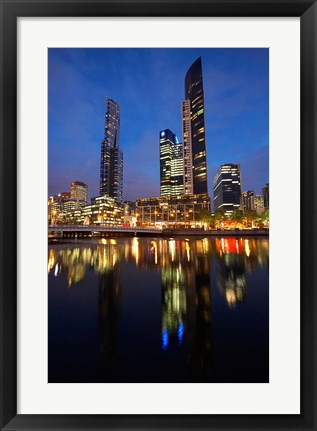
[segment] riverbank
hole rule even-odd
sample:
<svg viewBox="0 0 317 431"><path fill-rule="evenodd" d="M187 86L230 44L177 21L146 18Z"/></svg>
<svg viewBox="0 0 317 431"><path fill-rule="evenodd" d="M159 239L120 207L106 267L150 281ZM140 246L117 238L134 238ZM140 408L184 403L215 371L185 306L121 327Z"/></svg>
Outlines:
<svg viewBox="0 0 317 431"><path fill-rule="evenodd" d="M70 236L49 236L48 240L48 244L58 244L70 242L84 243L90 240L93 240L105 238L132 237L160 237L164 238L177 237L230 237L267 237L269 236L269 229L222 230L205 230L197 228L195 229L166 229L152 233L138 232L137 227L135 232L99 232L98 235L94 234L83 237L74 232L67 234Z"/></svg>
<svg viewBox="0 0 317 431"><path fill-rule="evenodd" d="M161 232L163 236L207 236L218 237L235 236L239 237L244 236L269 236L269 229L237 229L231 230L227 229L221 230L205 230L197 228L198 229L165 229Z"/></svg>

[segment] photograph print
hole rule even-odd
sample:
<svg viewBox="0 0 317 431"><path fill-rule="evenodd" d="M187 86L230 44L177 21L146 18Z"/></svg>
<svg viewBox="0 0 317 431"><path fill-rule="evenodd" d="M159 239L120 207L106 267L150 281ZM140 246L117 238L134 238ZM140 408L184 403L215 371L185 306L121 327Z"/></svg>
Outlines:
<svg viewBox="0 0 317 431"><path fill-rule="evenodd" d="M48 48L48 383L269 383L269 49L261 48Z"/></svg>

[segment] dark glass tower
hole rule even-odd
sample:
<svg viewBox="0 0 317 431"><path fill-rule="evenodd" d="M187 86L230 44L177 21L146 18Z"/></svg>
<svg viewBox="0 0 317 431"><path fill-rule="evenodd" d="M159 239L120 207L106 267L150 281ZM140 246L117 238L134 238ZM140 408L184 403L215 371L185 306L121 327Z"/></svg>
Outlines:
<svg viewBox="0 0 317 431"><path fill-rule="evenodd" d="M190 134L187 130L187 136L183 140L185 146L185 139L187 143L186 149L184 145L185 173L185 189L188 193L192 190L194 194L208 193L207 182L206 144L205 139L204 99L201 57L199 57L191 66L188 71L185 78L185 99L190 102L190 106L185 110L186 106L183 101L183 135L186 128L186 112L190 107ZM192 163L193 172L187 171L191 168L186 167L186 151L191 150L192 160L187 155L187 159Z"/></svg>
<svg viewBox="0 0 317 431"><path fill-rule="evenodd" d="M215 210L219 209L223 209L227 215L233 212L231 211L237 210L241 208L241 173L239 164L224 164L226 165L221 165L216 174L213 181L214 205Z"/></svg>
<svg viewBox="0 0 317 431"><path fill-rule="evenodd" d="M123 154L119 147L120 135L120 109L118 104L109 97L106 101L105 130L105 137L101 144L100 180L100 196L107 195L113 198L118 202L122 202L123 194Z"/></svg>

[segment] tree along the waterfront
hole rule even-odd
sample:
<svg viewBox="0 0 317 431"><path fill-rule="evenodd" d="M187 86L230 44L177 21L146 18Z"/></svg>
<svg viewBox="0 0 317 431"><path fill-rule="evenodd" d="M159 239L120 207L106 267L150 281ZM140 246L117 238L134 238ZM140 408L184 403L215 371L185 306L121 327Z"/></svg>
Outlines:
<svg viewBox="0 0 317 431"><path fill-rule="evenodd" d="M197 221L198 221L207 228L218 229L225 229L264 228L269 228L269 210L264 211L262 214L258 214L255 210L248 210L244 212L240 210L235 210L227 216L223 209L217 209L213 215L208 210L204 209L198 214Z"/></svg>

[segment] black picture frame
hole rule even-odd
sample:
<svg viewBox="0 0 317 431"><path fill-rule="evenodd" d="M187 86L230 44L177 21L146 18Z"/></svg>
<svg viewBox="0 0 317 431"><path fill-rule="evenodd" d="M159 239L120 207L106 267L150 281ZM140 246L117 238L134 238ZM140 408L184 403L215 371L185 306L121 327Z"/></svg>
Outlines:
<svg viewBox="0 0 317 431"><path fill-rule="evenodd" d="M1 341L0 424L1 430L106 430L114 429L127 430L147 429L164 430L180 429L185 430L203 429L224 430L317 430L316 391L317 360L316 355L316 286L316 210L317 104L317 35L316 31L317 17L317 1L305 0L197 0L146 1L96 0L35 1L29 0L0 0L1 22L1 84L0 89L1 141L0 152L1 169L0 222ZM77 17L108 16L161 16L270 17L300 17L301 75L301 171L300 175L301 213L301 256L299 264L301 271L300 298L301 322L301 413L297 415L61 415L17 415L17 192L17 17Z"/></svg>

